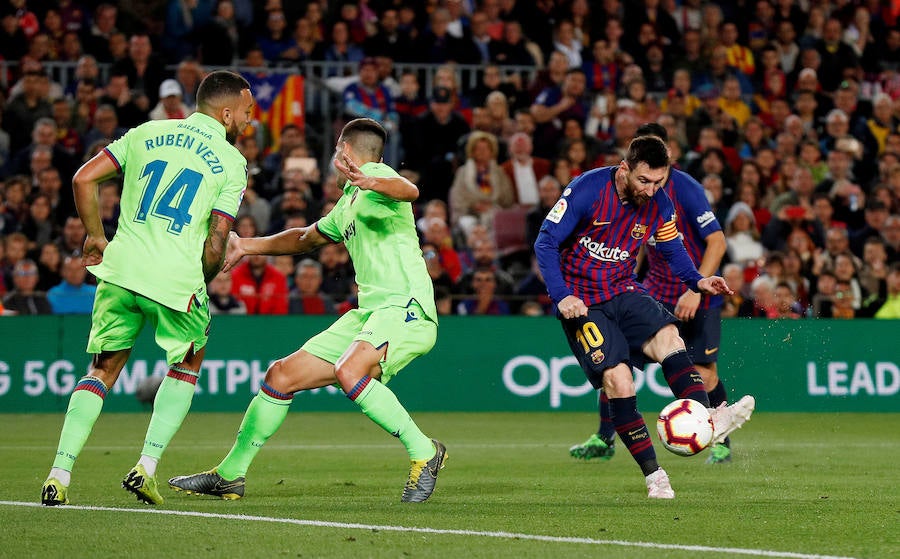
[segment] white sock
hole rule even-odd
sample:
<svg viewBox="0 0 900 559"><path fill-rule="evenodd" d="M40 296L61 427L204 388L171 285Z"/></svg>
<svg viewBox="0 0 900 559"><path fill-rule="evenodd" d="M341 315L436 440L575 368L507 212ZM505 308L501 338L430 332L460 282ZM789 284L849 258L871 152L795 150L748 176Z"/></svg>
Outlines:
<svg viewBox="0 0 900 559"><path fill-rule="evenodd" d="M158 462L158 459L145 455L141 455L137 465L143 465L146 471L149 476L155 476L155 474Z"/></svg>
<svg viewBox="0 0 900 559"><path fill-rule="evenodd" d="M52 467L47 479L54 478L60 481L63 485L67 487L70 483L71 479L71 472L60 468Z"/></svg>

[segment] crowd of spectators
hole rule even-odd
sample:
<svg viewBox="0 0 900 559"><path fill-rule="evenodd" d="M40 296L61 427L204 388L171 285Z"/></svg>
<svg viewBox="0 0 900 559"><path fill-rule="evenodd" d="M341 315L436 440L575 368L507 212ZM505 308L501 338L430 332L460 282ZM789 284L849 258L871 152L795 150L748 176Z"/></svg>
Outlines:
<svg viewBox="0 0 900 559"><path fill-rule="evenodd" d="M545 215L574 177L594 167L617 164L640 123L657 121L668 130L673 163L701 183L729 242L722 273L738 293L726 300L723 316L782 318L825 317L900 317L900 32L897 3L874 0L760 0L744 2L677 0L372 0L340 1L160 0L142 3L4 0L0 1L0 57L9 63L8 88L0 93L0 287L5 314L89 313L94 281L77 263L85 231L75 214L70 179L79 165L134 126L149 119L184 118L194 109L196 89L207 67L290 67L306 61L339 62L325 84L341 96L340 108L316 135L327 139L348 119L366 115L384 123L392 138L384 159L418 184L421 195L415 206L424 255L441 314L553 314L530 248ZM310 224L332 208L342 191L333 170L319 165L309 131L288 123L274 146L259 125L237 142L248 161L249 185L234 229L244 237ZM354 308L356 288L347 250L336 244L309 256L252 258L210 283L211 311L232 314L333 314ZM110 180L98 192L107 236L115 234L121 184ZM66 83L52 82L45 63L70 62L75 77ZM480 65L476 86L461 83L457 65ZM414 63L416 69L394 72L394 64ZM108 65L108 78L100 81L100 65Z"/></svg>

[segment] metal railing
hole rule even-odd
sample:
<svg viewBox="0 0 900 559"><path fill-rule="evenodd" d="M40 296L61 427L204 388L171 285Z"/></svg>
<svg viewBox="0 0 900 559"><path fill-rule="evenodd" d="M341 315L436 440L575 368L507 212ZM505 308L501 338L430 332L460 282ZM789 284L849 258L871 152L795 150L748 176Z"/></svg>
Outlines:
<svg viewBox="0 0 900 559"><path fill-rule="evenodd" d="M305 109L308 124L313 128L309 131L322 146L321 160L326 161L331 156L332 142L332 124L340 115L344 80L339 79L357 75L359 63L349 62L307 61L289 65L280 64L261 68L237 65L228 67L205 67L206 71L226 69L244 73L299 73L305 77L304 87ZM427 94L433 90L436 71L443 65L394 62L391 76L398 81L403 72L412 71L419 77L421 89ZM457 65L453 66L461 92L467 92L477 87L480 81L484 65ZM43 65L51 80L60 84L64 88L75 79L76 62L45 62ZM0 85L6 90L13 85L19 62L0 61ZM537 71L536 66L504 66L500 68L504 76L520 75L524 84L532 81ZM107 84L112 64L99 64L98 84ZM173 76L177 66L171 65L165 69Z"/></svg>

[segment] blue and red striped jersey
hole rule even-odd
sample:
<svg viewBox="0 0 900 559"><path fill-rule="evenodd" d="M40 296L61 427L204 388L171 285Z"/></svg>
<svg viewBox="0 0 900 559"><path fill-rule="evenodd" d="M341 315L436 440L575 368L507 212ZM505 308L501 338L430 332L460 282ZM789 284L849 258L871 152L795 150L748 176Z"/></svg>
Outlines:
<svg viewBox="0 0 900 559"><path fill-rule="evenodd" d="M676 223L684 245L694 265L699 267L705 251L707 237L714 232L721 231L721 227L710 207L703 188L694 178L680 170L673 169L670 178L664 188L674 205L677 218ZM677 304L679 297L685 292L686 288L679 278L674 274L652 240L647 244L648 272L643 282L649 293L659 301L673 305ZM720 307L723 303L723 296L703 294L700 304L700 308Z"/></svg>
<svg viewBox="0 0 900 559"><path fill-rule="evenodd" d="M660 189L648 203L638 206L619 200L613 178L618 167L603 167L584 173L571 182L559 200L546 217L535 245L535 253L550 296L557 304L568 295L576 295L588 306L606 301L626 291L645 290L635 277L635 265L640 246L651 238L673 250L673 265L694 288L701 277L691 264L678 237L673 204L664 189Z"/></svg>

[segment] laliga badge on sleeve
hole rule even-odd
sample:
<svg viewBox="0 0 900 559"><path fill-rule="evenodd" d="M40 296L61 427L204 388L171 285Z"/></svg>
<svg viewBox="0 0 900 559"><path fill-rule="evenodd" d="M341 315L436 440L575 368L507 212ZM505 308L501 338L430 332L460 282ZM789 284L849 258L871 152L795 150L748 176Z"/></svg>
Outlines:
<svg viewBox="0 0 900 559"><path fill-rule="evenodd" d="M560 199L547 215L546 219L555 223L559 223L564 215L567 209L567 201L564 199Z"/></svg>

